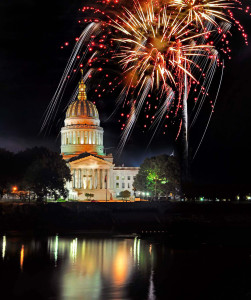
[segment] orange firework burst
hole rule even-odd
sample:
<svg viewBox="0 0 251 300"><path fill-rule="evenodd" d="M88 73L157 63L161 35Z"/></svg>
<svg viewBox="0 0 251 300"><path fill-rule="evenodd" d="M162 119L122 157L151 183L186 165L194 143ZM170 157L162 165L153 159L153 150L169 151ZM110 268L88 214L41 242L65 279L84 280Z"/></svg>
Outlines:
<svg viewBox="0 0 251 300"><path fill-rule="evenodd" d="M171 8L177 9L179 14L181 14L186 22L192 22L204 28L205 22L209 22L215 26L218 26L216 19L223 21L230 22L226 14L228 9L232 8L235 6L233 1L223 0L173 0L167 5Z"/></svg>
<svg viewBox="0 0 251 300"><path fill-rule="evenodd" d="M190 22L185 24L178 16L173 16L165 7L161 10L157 12L154 10L153 3L149 3L144 10L138 2L135 6L135 14L126 9L123 17L119 17L119 21L114 22L114 27L119 30L121 37L116 39L121 45L120 49L115 57L120 59L120 63L123 67L125 73L130 74L131 79L130 83L134 83L136 77L136 86L143 86L148 78L151 78L152 88L155 84L158 89L161 85L162 91L169 91L170 86L175 90L179 90L183 84L185 74L190 79L196 80L192 72L192 66L196 66L193 58L196 56L207 56L212 53L213 46L198 43L198 38L206 35L209 32L196 33L189 29Z"/></svg>

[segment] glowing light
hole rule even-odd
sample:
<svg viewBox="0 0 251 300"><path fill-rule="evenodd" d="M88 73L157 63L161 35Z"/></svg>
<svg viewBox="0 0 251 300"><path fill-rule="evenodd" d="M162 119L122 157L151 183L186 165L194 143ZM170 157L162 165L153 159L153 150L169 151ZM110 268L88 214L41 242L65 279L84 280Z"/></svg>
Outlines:
<svg viewBox="0 0 251 300"><path fill-rule="evenodd" d="M54 243L54 255L55 267L57 265L58 255L58 236L56 235Z"/></svg>
<svg viewBox="0 0 251 300"><path fill-rule="evenodd" d="M71 242L70 247L70 254L71 258L73 261L74 264L76 261L77 253L78 239L76 238Z"/></svg>
<svg viewBox="0 0 251 300"><path fill-rule="evenodd" d="M23 244L20 252L20 269L23 270L24 256L24 246Z"/></svg>
<svg viewBox="0 0 251 300"><path fill-rule="evenodd" d="M6 244L7 246L6 240L6 236L3 236L2 245L2 259L6 258L5 257L6 251Z"/></svg>
<svg viewBox="0 0 251 300"><path fill-rule="evenodd" d="M116 254L114 262L113 273L114 280L118 286L122 284L125 283L126 280L128 275L128 258L127 249L122 246L120 246Z"/></svg>

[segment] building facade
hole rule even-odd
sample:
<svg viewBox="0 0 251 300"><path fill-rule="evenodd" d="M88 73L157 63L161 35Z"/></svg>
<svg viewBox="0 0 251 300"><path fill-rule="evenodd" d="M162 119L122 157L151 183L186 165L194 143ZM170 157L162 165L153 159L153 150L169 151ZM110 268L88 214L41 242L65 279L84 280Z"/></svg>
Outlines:
<svg viewBox="0 0 251 300"><path fill-rule="evenodd" d="M139 168L137 167L127 167L121 166L123 167L114 167L113 170L113 177L114 189L116 197L118 197L121 191L127 190L130 191L132 196L134 196L133 184L135 177L137 174L139 170Z"/></svg>
<svg viewBox="0 0 251 300"><path fill-rule="evenodd" d="M133 188L133 180L138 172L139 168L121 167L115 167L112 154L105 155L103 142L104 130L100 125L100 121L98 111L96 107L91 101L87 100L86 89L82 76L79 86L79 90L77 98L69 106L67 110L63 128L61 130L61 153L71 170L72 176L72 181L67 183L67 187L69 191L69 199L80 200L86 200L86 193L93 194L95 200L109 200L116 199L120 192L124 190L129 190L132 196L134 195Z"/></svg>

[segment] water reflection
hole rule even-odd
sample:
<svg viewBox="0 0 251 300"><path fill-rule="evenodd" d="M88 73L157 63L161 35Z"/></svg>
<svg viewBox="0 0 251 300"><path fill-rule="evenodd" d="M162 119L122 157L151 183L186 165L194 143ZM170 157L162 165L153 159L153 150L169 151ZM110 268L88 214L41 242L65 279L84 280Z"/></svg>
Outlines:
<svg viewBox="0 0 251 300"><path fill-rule="evenodd" d="M127 292L126 287L132 283L136 271L140 268L147 270L149 268L149 279L152 275L150 270L151 258L150 260L151 253L148 244L141 250L141 240L137 238L133 239L83 239L81 240L76 238L69 240L57 237L48 239L48 251L52 260L54 258L55 266L60 265L64 268L61 271L61 299L69 299L73 298L84 299L126 299ZM154 288L151 286L151 296L153 294ZM154 285L152 279L150 284ZM152 296L148 299L154 299Z"/></svg>
<svg viewBox="0 0 251 300"><path fill-rule="evenodd" d="M251 294L251 262L250 257L251 249L214 247L172 248L160 242L152 244L139 238L125 239L89 239L77 237L65 238L56 235L49 238L11 238L3 235L0 239L0 245L2 252L2 259L0 259L0 272L1 294L9 294L5 299L47 299L64 300L68 299L99 300L173 300L184 299L188 300L235 299L249 299ZM217 299L216 295L220 295Z"/></svg>
<svg viewBox="0 0 251 300"><path fill-rule="evenodd" d="M2 241L2 259L6 258L5 257L6 249L6 236L3 236Z"/></svg>
<svg viewBox="0 0 251 300"><path fill-rule="evenodd" d="M21 249L20 256L20 269L23 270L24 255L24 246L23 244Z"/></svg>

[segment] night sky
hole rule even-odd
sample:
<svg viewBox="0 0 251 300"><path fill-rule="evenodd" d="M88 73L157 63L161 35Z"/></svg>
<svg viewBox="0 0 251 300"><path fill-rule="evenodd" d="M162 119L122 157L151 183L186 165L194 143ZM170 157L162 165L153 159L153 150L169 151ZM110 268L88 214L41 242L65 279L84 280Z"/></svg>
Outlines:
<svg viewBox="0 0 251 300"><path fill-rule="evenodd" d="M0 2L0 97L1 101L0 118L0 147L8 149L15 152L30 147L43 145L56 151L60 151L60 140L57 135L63 117L57 119L51 133L45 136L39 134L44 112L56 89L74 44L74 39L82 32L77 22L78 18L78 10L86 1L76 0L67 1L63 0L44 1L20 0L9 0ZM250 120L251 108L250 90L251 86L251 17L242 16L241 20L249 36L250 47L245 45L240 33L236 29L232 29L233 37L231 41L232 53L232 61L226 61L226 67L216 109L204 140L196 158L193 162L191 167L194 178L205 183L248 183L250 179L251 162L250 158L251 148L250 138L251 124ZM146 156L164 153L171 153L173 148L170 136L162 134L163 129L157 134L148 150L145 150L151 134L142 132L142 126L138 125L118 162L134 166L139 165ZM107 101L101 99L97 105L100 112L101 121L105 131L105 147L109 148L107 152L114 151L119 140L120 128L116 118L104 123L110 109ZM205 124L204 120L209 117L209 111L205 110L199 119L195 129L191 134L191 150L195 149L202 135ZM70 43L66 49L59 49L66 42Z"/></svg>

